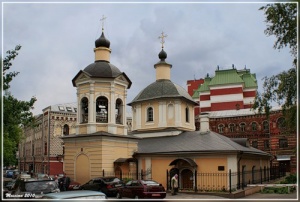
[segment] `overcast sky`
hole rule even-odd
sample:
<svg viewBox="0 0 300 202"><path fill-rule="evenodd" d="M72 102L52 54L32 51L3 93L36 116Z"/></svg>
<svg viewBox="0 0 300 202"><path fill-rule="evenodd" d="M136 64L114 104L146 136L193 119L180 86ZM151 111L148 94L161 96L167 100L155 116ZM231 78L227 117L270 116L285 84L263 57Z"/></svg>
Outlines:
<svg viewBox="0 0 300 202"><path fill-rule="evenodd" d="M267 37L264 33L266 26L264 13L258 9L267 3L154 3L150 4L138 3L27 3L3 3L3 27L2 54L20 44L22 47L10 71L17 71L21 73L12 81L10 90L15 97L22 100L28 100L35 95L37 99L33 113L38 114L49 105L76 102L76 90L71 81L79 71L94 62L94 53L95 41L101 34L102 24L100 20L103 15L107 17L104 23L104 31L106 38L110 40L112 53L110 62L126 73L133 85L128 90L127 103L131 102L138 93L155 80L155 73L154 64L159 61L158 54L161 50L159 36L163 30L168 36L165 40L164 49L168 55L166 61L172 65L171 74L171 80L187 89L186 84L188 80L204 78L208 74L214 77L217 64L222 69L228 69L234 64L237 69L249 68L252 73L256 73L259 87L261 89L263 77L277 74L292 67L292 58L287 48L280 51L273 49L275 37Z"/></svg>

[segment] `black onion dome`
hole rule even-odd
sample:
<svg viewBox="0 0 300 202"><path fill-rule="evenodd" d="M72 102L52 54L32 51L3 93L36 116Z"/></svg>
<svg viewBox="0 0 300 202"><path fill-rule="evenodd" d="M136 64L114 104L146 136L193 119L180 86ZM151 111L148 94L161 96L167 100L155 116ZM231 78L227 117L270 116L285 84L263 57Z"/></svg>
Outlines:
<svg viewBox="0 0 300 202"><path fill-rule="evenodd" d="M162 49L158 56L160 56L158 57L162 60L160 61L164 61L167 57L167 53Z"/></svg>
<svg viewBox="0 0 300 202"><path fill-rule="evenodd" d="M134 98L132 102L127 105L131 105L130 106L134 103L140 102L142 101L154 99L173 98L182 98L187 100L195 104L197 104L188 93L185 89L169 80L163 79L156 81L149 85L145 88Z"/></svg>
<svg viewBox="0 0 300 202"><path fill-rule="evenodd" d="M119 74L120 76L121 72L117 67L110 63L106 61L95 61L95 62L87 66L83 71L92 77L103 78L116 78Z"/></svg>
<svg viewBox="0 0 300 202"><path fill-rule="evenodd" d="M109 40L105 38L103 31L101 35L95 42L95 46L96 48L100 47L104 47L109 48L110 46L110 42Z"/></svg>

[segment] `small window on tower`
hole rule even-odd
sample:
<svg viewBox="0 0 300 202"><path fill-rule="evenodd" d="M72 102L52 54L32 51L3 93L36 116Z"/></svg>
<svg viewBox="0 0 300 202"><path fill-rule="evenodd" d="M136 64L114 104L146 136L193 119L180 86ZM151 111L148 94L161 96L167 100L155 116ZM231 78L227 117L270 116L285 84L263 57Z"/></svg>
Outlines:
<svg viewBox="0 0 300 202"><path fill-rule="evenodd" d="M72 108L70 107L66 107L67 111L72 112Z"/></svg>

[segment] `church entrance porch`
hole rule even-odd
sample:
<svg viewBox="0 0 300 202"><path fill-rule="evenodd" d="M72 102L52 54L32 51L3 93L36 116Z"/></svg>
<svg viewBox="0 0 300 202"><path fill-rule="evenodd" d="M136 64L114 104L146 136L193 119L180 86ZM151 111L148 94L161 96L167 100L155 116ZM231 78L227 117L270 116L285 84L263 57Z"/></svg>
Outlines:
<svg viewBox="0 0 300 202"><path fill-rule="evenodd" d="M196 180L195 178L197 171L196 172L197 165L192 159L188 158L177 158L170 163L169 166L175 166L168 172L167 170L167 180L168 178L167 189L170 190L171 188L171 181L172 177L176 174L178 174L178 182L179 190L195 190L196 188L195 183L196 185Z"/></svg>

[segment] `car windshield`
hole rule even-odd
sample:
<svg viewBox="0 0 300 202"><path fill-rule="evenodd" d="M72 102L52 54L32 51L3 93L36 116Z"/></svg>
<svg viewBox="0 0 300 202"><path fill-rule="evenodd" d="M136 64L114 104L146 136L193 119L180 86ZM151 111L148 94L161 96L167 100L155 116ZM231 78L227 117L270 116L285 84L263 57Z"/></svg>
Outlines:
<svg viewBox="0 0 300 202"><path fill-rule="evenodd" d="M116 178L104 178L102 179L106 182L120 182L120 179Z"/></svg>
<svg viewBox="0 0 300 202"><path fill-rule="evenodd" d="M148 185L158 185L160 184L154 181L146 180L148 181L141 181L143 184Z"/></svg>
<svg viewBox="0 0 300 202"><path fill-rule="evenodd" d="M48 193L53 191L53 190L57 189L57 185L55 181L33 181L25 183L25 191L32 192L41 192Z"/></svg>

